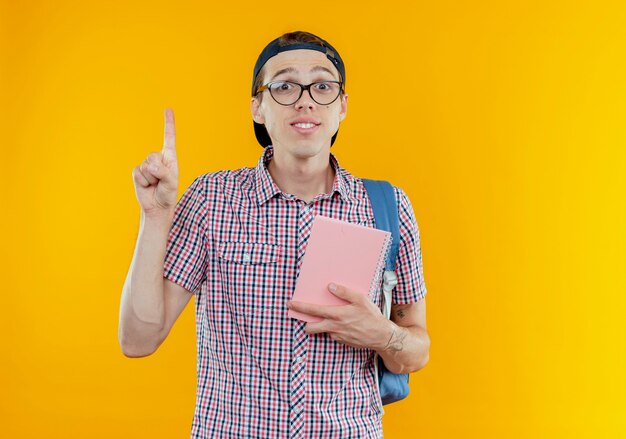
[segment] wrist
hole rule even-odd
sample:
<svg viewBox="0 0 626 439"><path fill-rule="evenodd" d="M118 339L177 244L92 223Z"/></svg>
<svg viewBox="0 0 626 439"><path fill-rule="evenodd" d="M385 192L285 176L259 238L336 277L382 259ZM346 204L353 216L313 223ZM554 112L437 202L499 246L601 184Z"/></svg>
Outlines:
<svg viewBox="0 0 626 439"><path fill-rule="evenodd" d="M395 337L397 330L397 325L390 320L385 318L381 325L381 329L379 333L376 351L380 353L385 352L393 342L393 338Z"/></svg>
<svg viewBox="0 0 626 439"><path fill-rule="evenodd" d="M157 223L172 222L175 212L175 207L172 207L168 209L155 209L146 211L146 210L141 209L141 222L143 223L148 222L153 223Z"/></svg>
<svg viewBox="0 0 626 439"><path fill-rule="evenodd" d="M173 222L174 214L174 209L170 210L163 210L159 212L149 212L141 211L140 226L140 230L149 230L153 232L160 231L169 232Z"/></svg>

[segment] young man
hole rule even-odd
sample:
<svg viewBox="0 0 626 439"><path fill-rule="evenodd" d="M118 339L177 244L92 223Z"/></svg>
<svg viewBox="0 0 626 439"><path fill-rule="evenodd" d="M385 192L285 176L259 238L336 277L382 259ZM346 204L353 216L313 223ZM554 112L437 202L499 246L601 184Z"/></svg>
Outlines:
<svg viewBox="0 0 626 439"><path fill-rule="evenodd" d="M315 214L374 227L373 212L361 180L340 167L330 149L347 109L344 64L334 47L312 34L296 31L272 41L260 55L254 70L251 108L257 140L265 148L256 167L207 173L195 179L176 205L178 179L173 112L166 110L165 142L161 153L152 153L133 172L137 197L141 207L141 227L135 253L122 293L119 336L123 354L134 358L152 354L161 344L193 294L196 298L198 377L197 397L191 435L196 438L371 438L382 437L382 407L372 360L377 351L391 372L408 373L426 366L430 342L425 323L425 290L418 229L410 201L402 189L394 186L399 208L401 238L396 272L398 281L394 291L391 321L380 314L380 291L374 299L340 285L329 285L329 290L350 303L344 306L328 307L290 301ZM287 316L288 308L323 317L319 323L306 323Z"/></svg>

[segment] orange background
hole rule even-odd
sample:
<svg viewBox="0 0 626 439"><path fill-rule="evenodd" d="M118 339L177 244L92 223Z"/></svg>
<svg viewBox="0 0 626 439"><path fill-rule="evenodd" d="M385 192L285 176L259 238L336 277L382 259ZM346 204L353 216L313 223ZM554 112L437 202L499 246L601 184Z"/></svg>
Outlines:
<svg viewBox="0 0 626 439"><path fill-rule="evenodd" d="M625 128L626 104L626 3L602 1L349 2L270 4L256 2L144 1L139 2L19 1L0 0L0 124L3 252L2 349L0 368L0 436L10 438L176 438L189 436L195 396L195 340L193 307L189 305L156 355L142 359L125 359L117 343L119 299L136 240L140 215L130 172L149 152L161 150L164 107L175 109L181 193L200 173L255 165L262 150L254 140L249 109L249 92L254 61L267 42L288 30L308 30L332 42L347 64L348 115L333 149L341 165L357 176L387 179L404 188L410 196L420 228L432 345L429 365L412 376L409 400L385 408L384 427L387 438L553 438L626 437L626 276Z"/></svg>

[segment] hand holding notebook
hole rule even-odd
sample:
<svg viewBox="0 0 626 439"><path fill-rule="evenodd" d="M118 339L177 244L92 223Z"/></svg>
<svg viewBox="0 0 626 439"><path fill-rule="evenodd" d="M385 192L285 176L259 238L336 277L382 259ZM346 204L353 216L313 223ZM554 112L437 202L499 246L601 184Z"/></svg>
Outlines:
<svg viewBox="0 0 626 439"><path fill-rule="evenodd" d="M332 282L366 294L373 294L378 286L391 240L391 233L381 230L350 223L320 215L314 218L311 232L301 266L292 300L321 305L345 305L347 302L329 292L327 286ZM289 309L288 316L309 322L318 322L321 318Z"/></svg>

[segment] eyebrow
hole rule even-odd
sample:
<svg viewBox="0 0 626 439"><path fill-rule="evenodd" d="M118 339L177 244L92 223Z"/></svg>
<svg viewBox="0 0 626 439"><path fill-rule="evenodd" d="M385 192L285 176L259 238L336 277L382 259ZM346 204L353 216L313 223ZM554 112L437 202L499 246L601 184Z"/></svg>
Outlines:
<svg viewBox="0 0 626 439"><path fill-rule="evenodd" d="M271 81L275 79L278 75L289 73L294 73L292 74L298 73L298 70L292 67L287 67L276 72L270 80ZM333 72L329 69L323 66L314 66L310 71L311 73L316 72L325 72L329 73L334 79L334 75Z"/></svg>

